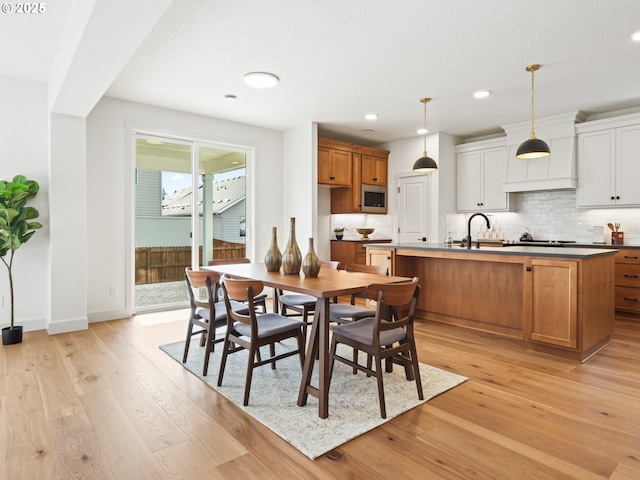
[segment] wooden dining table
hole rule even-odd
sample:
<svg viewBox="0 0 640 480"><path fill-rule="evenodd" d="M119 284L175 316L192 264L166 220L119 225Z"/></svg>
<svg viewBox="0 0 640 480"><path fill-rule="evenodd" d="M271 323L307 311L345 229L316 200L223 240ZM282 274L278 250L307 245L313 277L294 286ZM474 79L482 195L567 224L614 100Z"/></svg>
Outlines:
<svg viewBox="0 0 640 480"><path fill-rule="evenodd" d="M329 325L330 321L329 302L334 297L363 292L370 283L392 283L409 280L407 277L385 276L377 274L330 269L321 269L317 277L307 277L301 272L297 274L285 274L280 271L270 273L262 263L245 263L200 267L215 271L221 274L228 274L262 281L264 285L279 289L312 296L317 299L309 342L307 348L297 404L301 406L306 406L309 394L318 398L318 413L320 418L327 418L329 413L328 403L329 397L330 364L329 351ZM318 386L311 385L313 369L317 355L319 359ZM277 300L274 294L274 311L277 312Z"/></svg>

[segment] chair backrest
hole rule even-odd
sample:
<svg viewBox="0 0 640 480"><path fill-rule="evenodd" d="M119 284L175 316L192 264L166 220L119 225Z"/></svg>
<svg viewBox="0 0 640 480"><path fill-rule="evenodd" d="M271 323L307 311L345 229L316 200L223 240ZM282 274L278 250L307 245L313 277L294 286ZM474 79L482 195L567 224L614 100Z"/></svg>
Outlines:
<svg viewBox="0 0 640 480"><path fill-rule="evenodd" d="M255 306L252 300L255 296L261 293L264 287L262 282L258 280L246 279L233 277L225 273L222 277L222 286L224 294L224 299L228 318L231 324L231 320L254 325L256 318ZM249 315L240 314L234 311L231 307L230 300L247 302L247 306L249 311Z"/></svg>
<svg viewBox="0 0 640 480"><path fill-rule="evenodd" d="M372 265L352 264L348 264L344 266L346 271L358 272L371 273L383 275L388 275L388 267L384 266Z"/></svg>
<svg viewBox="0 0 640 480"><path fill-rule="evenodd" d="M215 303L215 295L213 291L214 287L220 279L220 275L216 272L205 270L194 270L190 267L185 267L185 275L192 308L195 308L196 306L213 308L213 304ZM200 299L198 293L200 288L205 288L207 293L207 300L206 302Z"/></svg>
<svg viewBox="0 0 640 480"><path fill-rule="evenodd" d="M251 263L250 259L248 258L233 258L229 259L213 259L208 261L208 265L210 266L221 265L236 264Z"/></svg>
<svg viewBox="0 0 640 480"><path fill-rule="evenodd" d="M339 266L339 261L332 261L320 260L320 264L321 268L329 269L333 269L337 270Z"/></svg>
<svg viewBox="0 0 640 480"><path fill-rule="evenodd" d="M367 287L366 294L368 298L376 300L376 329L383 330L405 326L412 323L415 316L415 312L421 288L418 282L418 278L416 277L409 281L387 284L372 284ZM401 312L409 306L407 314L401 317ZM381 323L381 320L387 320L391 323Z"/></svg>

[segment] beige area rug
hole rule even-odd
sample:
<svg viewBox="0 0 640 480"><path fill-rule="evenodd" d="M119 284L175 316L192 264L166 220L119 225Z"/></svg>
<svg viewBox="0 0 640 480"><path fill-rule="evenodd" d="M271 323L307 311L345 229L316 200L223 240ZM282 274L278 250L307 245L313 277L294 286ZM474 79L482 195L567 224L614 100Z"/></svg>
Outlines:
<svg viewBox="0 0 640 480"><path fill-rule="evenodd" d="M242 405L244 389L247 356L245 351L229 355L222 386L217 387L221 345L217 345L210 360L209 373L206 377L201 376L204 348L198 345L197 337L193 338L185 367L235 404L308 457L313 459L454 387L464 382L467 378L420 363L420 370L425 400L418 400L415 382L405 380L404 369L396 367L392 373L384 374L387 419L382 419L380 415L376 380L360 372L354 376L350 367L339 362L335 363L329 397L329 418L323 419L318 418L318 401L310 395L306 407L297 406L298 391L302 375L298 357L292 356L278 362L276 371L267 364L254 370L248 407ZM184 341L160 346L169 356L181 363L183 353ZM293 345L283 342L276 345L278 352ZM317 386L317 361L312 383ZM268 357L266 349L262 358Z"/></svg>

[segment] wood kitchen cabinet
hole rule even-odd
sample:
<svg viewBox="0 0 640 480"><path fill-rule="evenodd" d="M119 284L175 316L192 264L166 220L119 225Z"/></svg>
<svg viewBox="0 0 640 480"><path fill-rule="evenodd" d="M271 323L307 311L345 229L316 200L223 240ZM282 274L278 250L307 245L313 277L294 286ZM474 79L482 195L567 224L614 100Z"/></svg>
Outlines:
<svg viewBox="0 0 640 480"><path fill-rule="evenodd" d="M526 264L525 295L525 310L529 317L525 322L525 338L539 342L571 348L577 348L577 317L578 265L577 261L540 259L535 258Z"/></svg>
<svg viewBox="0 0 640 480"><path fill-rule="evenodd" d="M375 248L376 249L368 248L366 250L366 265L382 266L387 267L389 275L394 275L395 267L395 249Z"/></svg>
<svg viewBox="0 0 640 480"><path fill-rule="evenodd" d="M628 249L624 248L617 252L615 256L615 309L635 313L640 313L640 249Z"/></svg>
<svg viewBox="0 0 640 480"><path fill-rule="evenodd" d="M504 193L502 189L507 160L507 149L503 139L458 145L456 149L457 157L457 211L462 212L471 212L512 211L515 207L515 202L511 193Z"/></svg>
<svg viewBox="0 0 640 480"><path fill-rule="evenodd" d="M372 243L390 243L392 240L372 240L350 241L340 240L342 241L332 240L331 243L331 260L340 262L340 268L344 268L348 264L354 264L352 263L363 265L367 264L367 254L364 245Z"/></svg>
<svg viewBox="0 0 640 480"><path fill-rule="evenodd" d="M385 186L387 185L387 178L388 160L386 156L385 158L369 155L362 155L361 160L361 183L364 184L380 185Z"/></svg>
<svg viewBox="0 0 640 480"><path fill-rule="evenodd" d="M545 248L517 251L510 249L463 249L425 246L420 248L413 244L401 245L373 246L367 250L396 251L392 259L394 276L418 277L423 293L418 300L417 318L490 332L522 339L529 349L583 361L597 352L610 342L614 322L614 253L603 250L589 254L587 249L564 248L562 253L545 254Z"/></svg>
<svg viewBox="0 0 640 480"><path fill-rule="evenodd" d="M327 185L349 187L352 185L352 159L351 152L323 147L318 146L318 183Z"/></svg>
<svg viewBox="0 0 640 480"><path fill-rule="evenodd" d="M334 187L346 187L344 188L331 188L331 214L354 213L361 213L361 184L369 184L381 186L386 186L388 179L388 159L389 151L339 141L325 138L318 138L318 185L328 185ZM327 165L331 165L331 159L335 160L336 152L345 155L342 159L349 155L350 163L350 178L347 185L340 176L340 182L330 178L336 173L329 173Z"/></svg>
<svg viewBox="0 0 640 480"><path fill-rule="evenodd" d="M578 132L578 169L577 206L584 207L640 206L640 189L637 184L640 177L640 163L637 158L640 150L640 114L627 116L575 125ZM615 128L605 128L603 127L621 125ZM628 122L636 122L629 126Z"/></svg>

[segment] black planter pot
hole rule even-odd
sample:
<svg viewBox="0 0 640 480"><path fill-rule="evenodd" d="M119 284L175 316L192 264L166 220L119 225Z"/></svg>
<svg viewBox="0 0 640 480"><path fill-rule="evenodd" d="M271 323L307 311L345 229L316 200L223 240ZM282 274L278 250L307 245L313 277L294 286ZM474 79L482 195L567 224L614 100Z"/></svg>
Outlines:
<svg viewBox="0 0 640 480"><path fill-rule="evenodd" d="M18 344L22 342L23 326L15 326L13 330L9 327L2 328L2 345L9 345Z"/></svg>

